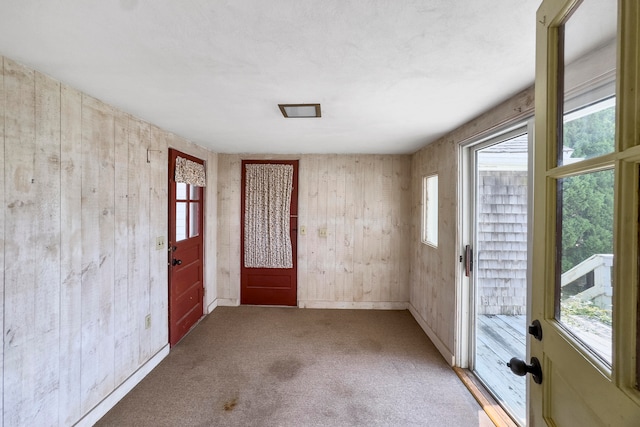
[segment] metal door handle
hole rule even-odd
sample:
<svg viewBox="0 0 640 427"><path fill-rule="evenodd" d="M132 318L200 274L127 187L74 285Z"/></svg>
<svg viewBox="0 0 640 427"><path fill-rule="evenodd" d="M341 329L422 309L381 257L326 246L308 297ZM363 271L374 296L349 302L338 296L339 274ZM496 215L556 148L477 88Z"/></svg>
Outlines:
<svg viewBox="0 0 640 427"><path fill-rule="evenodd" d="M514 357L510 361L507 365L511 370L515 374L519 376L524 376L528 373L532 374L532 378L537 384L541 384L542 380L542 370L539 361L536 357L531 357L531 364L528 365L524 360Z"/></svg>
<svg viewBox="0 0 640 427"><path fill-rule="evenodd" d="M182 263L182 260L177 259L173 259L172 261L172 265L174 266L183 264Z"/></svg>
<svg viewBox="0 0 640 427"><path fill-rule="evenodd" d="M473 250L472 250L470 245L466 245L465 248L465 256L464 254L465 262L465 277L469 277L471 272L473 271Z"/></svg>
<svg viewBox="0 0 640 427"><path fill-rule="evenodd" d="M533 336L538 340L541 341L543 336L542 331L542 327L540 321L536 319L532 323L532 324L528 326L528 333Z"/></svg>

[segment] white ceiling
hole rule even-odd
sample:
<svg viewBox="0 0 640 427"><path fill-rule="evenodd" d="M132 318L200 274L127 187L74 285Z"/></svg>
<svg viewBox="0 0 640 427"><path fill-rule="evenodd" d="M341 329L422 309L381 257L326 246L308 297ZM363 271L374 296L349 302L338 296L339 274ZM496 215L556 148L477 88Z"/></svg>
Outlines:
<svg viewBox="0 0 640 427"><path fill-rule="evenodd" d="M123 110L220 153L411 153L533 83L535 12L541 0L135 0L0 0L0 54L47 74ZM277 103L313 103L322 103L322 119L284 119Z"/></svg>

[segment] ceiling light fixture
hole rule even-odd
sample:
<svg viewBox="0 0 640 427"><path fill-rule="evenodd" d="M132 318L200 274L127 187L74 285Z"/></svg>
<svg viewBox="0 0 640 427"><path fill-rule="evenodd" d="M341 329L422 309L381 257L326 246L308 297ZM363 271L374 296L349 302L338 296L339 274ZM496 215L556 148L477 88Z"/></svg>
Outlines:
<svg viewBox="0 0 640 427"><path fill-rule="evenodd" d="M278 104L280 110L285 118L321 118L321 108L319 103L317 104Z"/></svg>

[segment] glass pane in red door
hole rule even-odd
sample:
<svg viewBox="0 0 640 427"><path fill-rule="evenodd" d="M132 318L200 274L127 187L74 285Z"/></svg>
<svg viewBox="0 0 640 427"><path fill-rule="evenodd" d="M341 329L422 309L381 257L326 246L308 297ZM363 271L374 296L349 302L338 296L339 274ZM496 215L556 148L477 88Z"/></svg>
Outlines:
<svg viewBox="0 0 640 427"><path fill-rule="evenodd" d="M200 187L195 186L191 185L190 188L190 199L193 200L199 200Z"/></svg>
<svg viewBox="0 0 640 427"><path fill-rule="evenodd" d="M176 202L176 214L175 218L176 228L176 241L180 241L187 238L187 202Z"/></svg>
<svg viewBox="0 0 640 427"><path fill-rule="evenodd" d="M185 200L187 197L187 188L188 184L184 183L176 183L176 199L181 200Z"/></svg>
<svg viewBox="0 0 640 427"><path fill-rule="evenodd" d="M190 215L189 226L189 237L193 237L198 236L200 231L199 228L199 202L192 202L190 204L189 217Z"/></svg>

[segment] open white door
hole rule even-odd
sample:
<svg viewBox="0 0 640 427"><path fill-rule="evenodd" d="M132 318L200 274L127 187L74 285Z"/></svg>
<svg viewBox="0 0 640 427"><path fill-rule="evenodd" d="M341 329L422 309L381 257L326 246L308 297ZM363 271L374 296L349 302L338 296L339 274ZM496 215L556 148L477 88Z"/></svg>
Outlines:
<svg viewBox="0 0 640 427"><path fill-rule="evenodd" d="M537 14L536 116L534 158L534 238L531 318L541 321L542 340L529 336L530 357L526 366L512 363L512 369L533 370L538 361L542 370L536 377L540 385L529 378L530 402L529 426L640 426L640 392L638 388L638 261L640 153L640 63L640 2L633 0L544 0Z"/></svg>

